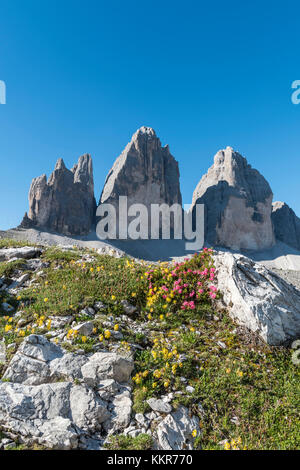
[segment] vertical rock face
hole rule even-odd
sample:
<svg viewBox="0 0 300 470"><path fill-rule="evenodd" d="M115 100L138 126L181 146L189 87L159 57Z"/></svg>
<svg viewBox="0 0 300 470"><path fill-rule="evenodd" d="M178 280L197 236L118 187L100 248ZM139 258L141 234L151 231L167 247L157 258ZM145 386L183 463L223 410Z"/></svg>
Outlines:
<svg viewBox="0 0 300 470"><path fill-rule="evenodd" d="M286 203L277 201L273 203L272 210L272 220L276 239L281 241L290 246L300 251L300 220L293 211Z"/></svg>
<svg viewBox="0 0 300 470"><path fill-rule="evenodd" d="M274 237L271 216L273 194L269 185L262 175L248 164L246 159L229 147L216 153L214 160L214 164L201 179L196 188L193 195L192 211L196 203L205 204L205 241L213 245L223 246L234 249L257 250L269 248L274 244Z"/></svg>
<svg viewBox="0 0 300 470"><path fill-rule="evenodd" d="M96 206L94 194L93 169L91 155L85 154L79 158L78 163L69 171L61 158L57 162L55 168L48 181L46 175L35 178L32 182L29 193L29 212L25 215L20 227L39 227L49 229L67 235L80 235L87 234L90 230L94 220L95 210Z"/></svg>
<svg viewBox="0 0 300 470"><path fill-rule="evenodd" d="M168 146L162 147L159 139L152 128L146 127L141 127L133 136L130 142L115 162L107 177L104 188L102 192L99 204L108 203L114 205L118 210L119 196L127 196L128 206L136 203L143 204L148 208L152 204L160 204L165 203L169 205L176 203L181 205L182 203L179 180L179 172L178 163L171 154Z"/></svg>

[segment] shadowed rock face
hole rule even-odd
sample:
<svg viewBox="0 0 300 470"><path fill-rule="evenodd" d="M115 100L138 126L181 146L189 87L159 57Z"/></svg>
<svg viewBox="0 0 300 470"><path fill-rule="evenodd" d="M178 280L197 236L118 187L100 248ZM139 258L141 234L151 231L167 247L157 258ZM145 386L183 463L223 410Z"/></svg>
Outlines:
<svg viewBox="0 0 300 470"><path fill-rule="evenodd" d="M127 196L128 208L133 204L143 204L148 208L153 204L160 204L165 203L169 205L176 203L181 205L182 203L179 180L179 172L178 163L171 154L168 146L162 147L159 139L152 128L146 127L141 127L133 136L130 142L115 162L107 177L101 196L99 204L108 203L114 205L118 212L119 196Z"/></svg>
<svg viewBox="0 0 300 470"><path fill-rule="evenodd" d="M96 205L94 195L93 169L91 155L85 154L79 158L78 163L69 171L61 158L57 162L55 168L48 181L46 175L35 178L32 182L29 193L29 212L25 215L20 227L38 227L43 228L67 235L83 235L89 232L93 223L94 219Z"/></svg>
<svg viewBox="0 0 300 470"><path fill-rule="evenodd" d="M273 203L272 210L272 220L276 239L281 241L290 246L300 250L300 219L296 215L292 209L285 203L277 201Z"/></svg>
<svg viewBox="0 0 300 470"><path fill-rule="evenodd" d="M193 195L192 209L195 213L195 203L205 204L205 241L213 245L223 246L234 249L257 250L269 248L274 244L274 237L271 219L272 193L270 186L261 174L250 166L245 158L229 147L216 153L214 159L214 164L201 179L196 188Z"/></svg>

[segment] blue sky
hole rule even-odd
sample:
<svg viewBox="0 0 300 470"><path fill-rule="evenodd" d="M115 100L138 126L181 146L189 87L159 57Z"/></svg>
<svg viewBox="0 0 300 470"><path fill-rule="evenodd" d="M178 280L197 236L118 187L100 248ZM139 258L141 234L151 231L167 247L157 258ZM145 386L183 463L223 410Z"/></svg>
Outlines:
<svg viewBox="0 0 300 470"><path fill-rule="evenodd" d="M7 104L0 107L0 230L18 225L28 205L27 196L31 179L43 173L50 174L58 157L62 157L70 168L82 153L91 153L94 161L96 196L98 200L107 172L136 129L144 125L154 127L163 144L169 144L172 153L179 162L184 203L190 203L195 186L211 164L215 153L229 145L244 155L268 180L273 190L275 200L284 200L300 215L299 177L300 171L300 107L291 103L291 83L300 78L299 61L300 40L299 25L300 6L298 2L184 1L159 1L45 0L0 0L0 79L7 83Z"/></svg>

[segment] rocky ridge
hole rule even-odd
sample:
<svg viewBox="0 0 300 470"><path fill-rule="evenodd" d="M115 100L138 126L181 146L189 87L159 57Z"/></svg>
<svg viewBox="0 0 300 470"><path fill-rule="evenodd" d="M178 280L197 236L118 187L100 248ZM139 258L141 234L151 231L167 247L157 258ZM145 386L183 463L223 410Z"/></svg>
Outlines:
<svg viewBox="0 0 300 470"><path fill-rule="evenodd" d="M66 235L87 235L92 229L95 220L99 221L104 214L100 213L103 204L112 204L116 210L116 236L124 239L124 233L119 233L118 216L126 214L126 209L135 204L141 204L148 209L148 227L143 229L151 237L150 205L154 204L171 206L175 203L179 208L183 205L180 189L178 163L170 153L168 145L163 147L153 128L142 126L134 135L121 154L116 160L107 177L102 191L98 207L98 218L96 218L96 204L94 196L94 188L92 160L88 154L82 156L72 170L67 170L62 159L58 160L54 171L47 182L46 174L34 179L29 192L29 212L25 214L20 227L28 229L34 227L41 228ZM230 147L216 153L213 165L201 179L194 191L191 209L195 224L195 204L205 204L205 242L215 246L223 246L234 250L259 251L273 248L276 239L300 250L300 223L298 217L286 204L277 202L272 204L273 195L270 186L263 176L249 165L246 159ZM128 215L125 220L126 228L137 217L138 213ZM127 196L126 207L122 205L120 214L119 197ZM156 231L161 238L161 221ZM171 218L171 230L175 227Z"/></svg>
<svg viewBox="0 0 300 470"><path fill-rule="evenodd" d="M79 158L78 162L70 171L66 167L62 158L57 161L55 168L48 181L45 174L33 180L29 192L29 212L25 214L21 227L26 228L35 227L46 228L53 231L67 235L84 235L89 233L94 222L96 204L94 196L94 191L93 168L91 156L86 154Z"/></svg>

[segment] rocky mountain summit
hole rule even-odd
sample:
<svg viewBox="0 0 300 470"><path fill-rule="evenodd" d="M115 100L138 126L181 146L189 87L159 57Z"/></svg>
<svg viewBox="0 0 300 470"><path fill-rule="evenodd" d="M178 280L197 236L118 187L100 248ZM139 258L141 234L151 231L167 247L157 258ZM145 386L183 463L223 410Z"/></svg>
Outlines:
<svg viewBox="0 0 300 470"><path fill-rule="evenodd" d="M161 143L154 130L149 127L141 127L133 136L131 140L124 150L115 162L107 177L101 196L99 205L106 203L113 204L119 214L119 196L127 196L127 204L129 208L133 204L142 204L150 210L151 204L167 204L170 206L176 203L182 206L182 199L180 189L178 163L170 153L168 145L162 147Z"/></svg>
<svg viewBox="0 0 300 470"><path fill-rule="evenodd" d="M67 235L81 235L88 234L92 227L94 221L96 205L94 195L94 186L92 158L88 153L79 158L78 162L70 171L66 167L62 158L57 161L55 168L48 181L45 174L33 180L29 192L29 212L25 214L21 227L27 228L34 227L38 227L43 228Z"/></svg>
<svg viewBox="0 0 300 470"><path fill-rule="evenodd" d="M286 203L272 202L273 195L269 184L260 173L249 165L246 158L228 146L226 149L218 151L214 158L214 163L200 180L193 194L191 209L195 223L195 204L205 204L205 242L214 246L226 247L235 250L258 251L271 249L278 240L300 251L300 220ZM104 208L103 204L111 204L116 210L116 221L115 226L117 238L126 238L126 234L120 236L118 223L120 215L126 215L125 223L128 228L132 220L136 220L138 213L137 207L127 218L127 209L139 203L148 210L148 226L145 230L151 238L151 205L178 205L180 211L182 199L180 188L178 163L171 154L168 145L162 146L160 140L152 128L144 126L137 130L121 154L116 160L106 179L99 202L98 209ZM66 235L87 235L93 228L94 221L98 222L103 214L96 217L97 206L95 202L92 157L87 154L82 156L71 171L66 168L62 159L58 160L54 171L47 182L46 174L34 179L29 192L29 212L25 214L21 227L26 229L36 227ZM123 195L127 197L126 207L120 206L120 199ZM171 230L175 223L171 217ZM160 239L162 233L156 230ZM160 230L162 221L157 225Z"/></svg>
<svg viewBox="0 0 300 470"><path fill-rule="evenodd" d="M275 242L271 220L272 202L273 195L270 186L262 175L248 164L246 159L229 147L220 151L215 155L213 164L199 182L193 194L192 211L196 203L205 205L205 240L215 246L223 246L237 250L258 250L270 248Z"/></svg>

